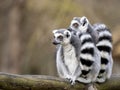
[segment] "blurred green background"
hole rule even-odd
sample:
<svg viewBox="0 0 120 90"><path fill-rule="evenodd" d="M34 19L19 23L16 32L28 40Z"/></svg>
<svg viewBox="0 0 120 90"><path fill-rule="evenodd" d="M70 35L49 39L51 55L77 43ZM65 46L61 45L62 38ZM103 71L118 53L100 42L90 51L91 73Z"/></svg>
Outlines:
<svg viewBox="0 0 120 90"><path fill-rule="evenodd" d="M0 71L5 72L23 74L38 74L53 75L57 75L54 55L55 57L55 47L51 42L53 38L52 31L52 30L60 28L67 28L69 25L73 17L77 17L86 16L92 24L99 22L105 23L111 30L111 31L113 35L113 40L114 50L113 48L114 66L113 73L118 74L120 74L120 60L120 9L120 0L0 0Z"/></svg>

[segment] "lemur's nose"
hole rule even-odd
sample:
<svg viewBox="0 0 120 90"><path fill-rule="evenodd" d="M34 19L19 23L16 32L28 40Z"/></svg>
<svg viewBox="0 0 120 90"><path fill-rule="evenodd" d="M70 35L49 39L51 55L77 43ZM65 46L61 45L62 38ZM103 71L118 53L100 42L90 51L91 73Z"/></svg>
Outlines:
<svg viewBox="0 0 120 90"><path fill-rule="evenodd" d="M60 44L55 41L51 42L55 45Z"/></svg>

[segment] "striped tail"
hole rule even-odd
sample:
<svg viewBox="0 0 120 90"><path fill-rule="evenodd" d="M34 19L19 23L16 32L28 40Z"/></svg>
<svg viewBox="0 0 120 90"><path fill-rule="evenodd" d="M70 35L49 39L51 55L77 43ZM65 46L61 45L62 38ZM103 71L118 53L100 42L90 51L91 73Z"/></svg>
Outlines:
<svg viewBox="0 0 120 90"><path fill-rule="evenodd" d="M99 37L98 41L96 45L99 51L100 51L101 59L101 70L100 70L98 78L102 78L102 74L104 74L106 70L107 66L109 62L109 59L111 55L112 49L112 36L108 28L103 24L95 24L94 26L93 24L94 30L98 31L99 35Z"/></svg>
<svg viewBox="0 0 120 90"><path fill-rule="evenodd" d="M87 73L88 75L91 70L93 65L93 64L95 60L94 59L94 48L95 46L92 38L89 33L85 33L80 36L81 46L80 60L81 63L83 67L82 70L82 74L81 74L83 78L84 76L84 79L87 75Z"/></svg>

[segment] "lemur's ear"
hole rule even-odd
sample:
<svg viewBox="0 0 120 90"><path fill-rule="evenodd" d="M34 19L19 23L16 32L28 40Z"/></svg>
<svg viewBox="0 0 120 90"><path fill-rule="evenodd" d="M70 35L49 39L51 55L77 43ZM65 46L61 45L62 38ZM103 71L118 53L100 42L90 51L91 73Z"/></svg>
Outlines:
<svg viewBox="0 0 120 90"><path fill-rule="evenodd" d="M84 25L88 24L89 21L88 21L87 17L84 16L80 18L82 19L80 20L83 26L86 26Z"/></svg>
<svg viewBox="0 0 120 90"><path fill-rule="evenodd" d="M67 38L71 36L71 33L67 30L63 33L65 34Z"/></svg>
<svg viewBox="0 0 120 90"><path fill-rule="evenodd" d="M57 32L59 30L53 30L52 32L53 34Z"/></svg>

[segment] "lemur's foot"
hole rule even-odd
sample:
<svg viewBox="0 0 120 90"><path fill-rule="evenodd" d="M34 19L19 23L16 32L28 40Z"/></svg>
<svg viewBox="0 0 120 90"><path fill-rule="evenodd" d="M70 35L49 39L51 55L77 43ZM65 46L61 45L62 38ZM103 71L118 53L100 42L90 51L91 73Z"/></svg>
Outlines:
<svg viewBox="0 0 120 90"><path fill-rule="evenodd" d="M101 78L97 78L96 82L99 83L104 83L106 80L107 79Z"/></svg>
<svg viewBox="0 0 120 90"><path fill-rule="evenodd" d="M70 75L66 75L65 78L69 80L71 79L71 76Z"/></svg>
<svg viewBox="0 0 120 90"><path fill-rule="evenodd" d="M76 77L72 77L70 81L71 85L74 85L76 80Z"/></svg>

